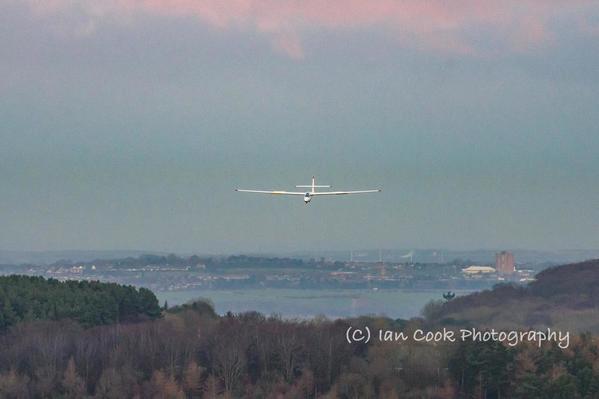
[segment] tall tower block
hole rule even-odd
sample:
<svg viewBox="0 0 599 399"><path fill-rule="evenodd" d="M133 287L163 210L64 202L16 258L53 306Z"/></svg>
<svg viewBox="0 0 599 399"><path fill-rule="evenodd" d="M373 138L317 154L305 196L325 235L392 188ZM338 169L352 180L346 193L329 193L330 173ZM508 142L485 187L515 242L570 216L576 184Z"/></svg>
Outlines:
<svg viewBox="0 0 599 399"><path fill-rule="evenodd" d="M503 251L496 254L496 269L499 274L511 274L515 272L515 268L514 257L512 253L507 251Z"/></svg>

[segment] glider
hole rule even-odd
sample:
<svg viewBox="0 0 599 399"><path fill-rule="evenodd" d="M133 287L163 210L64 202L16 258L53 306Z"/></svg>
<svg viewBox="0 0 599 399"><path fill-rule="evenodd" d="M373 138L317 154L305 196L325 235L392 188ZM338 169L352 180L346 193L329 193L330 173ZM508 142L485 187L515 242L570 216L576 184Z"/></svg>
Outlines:
<svg viewBox="0 0 599 399"><path fill-rule="evenodd" d="M316 188L331 188L331 185L315 185L315 177L313 176L311 185L297 185L296 188L310 188L310 191L296 191L264 190L258 190L238 189L234 190L238 192L255 193L277 195L291 195L302 196L306 205L311 201L312 197L319 196L344 195L370 193L381 192L381 189L349 191L323 191L317 192Z"/></svg>

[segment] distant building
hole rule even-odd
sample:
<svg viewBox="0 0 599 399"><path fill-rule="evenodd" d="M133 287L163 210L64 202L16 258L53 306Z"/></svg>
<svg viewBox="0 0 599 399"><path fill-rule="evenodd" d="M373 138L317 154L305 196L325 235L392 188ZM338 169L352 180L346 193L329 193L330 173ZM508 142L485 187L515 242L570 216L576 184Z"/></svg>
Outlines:
<svg viewBox="0 0 599 399"><path fill-rule="evenodd" d="M473 265L461 270L464 274L472 276L473 275L477 275L495 273L496 269L492 267L488 266L479 266Z"/></svg>
<svg viewBox="0 0 599 399"><path fill-rule="evenodd" d="M496 269L499 274L511 274L515 272L514 256L511 252L503 251L496 254Z"/></svg>

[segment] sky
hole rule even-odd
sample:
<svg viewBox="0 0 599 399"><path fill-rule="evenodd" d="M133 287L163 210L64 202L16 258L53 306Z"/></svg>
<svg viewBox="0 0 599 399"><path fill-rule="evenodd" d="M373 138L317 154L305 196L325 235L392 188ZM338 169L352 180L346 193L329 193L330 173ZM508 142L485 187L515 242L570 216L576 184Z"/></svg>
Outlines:
<svg viewBox="0 0 599 399"><path fill-rule="evenodd" d="M455 0L344 0L0 0L0 250L130 249L207 253L248 253L360 248L535 249L599 248L599 1L582 0ZM314 199L309 206L297 197L274 197L235 193L234 188L291 189L297 184L308 184L313 174L319 184L332 184L336 190L382 188L381 194Z"/></svg>

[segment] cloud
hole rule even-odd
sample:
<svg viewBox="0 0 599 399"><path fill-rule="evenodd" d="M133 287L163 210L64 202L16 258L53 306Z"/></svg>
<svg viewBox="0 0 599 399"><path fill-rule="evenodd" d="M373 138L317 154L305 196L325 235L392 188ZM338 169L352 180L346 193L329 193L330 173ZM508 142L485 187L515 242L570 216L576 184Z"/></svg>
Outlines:
<svg viewBox="0 0 599 399"><path fill-rule="evenodd" d="M85 27L95 26L104 19L128 20L142 14L161 16L192 17L217 29L233 29L257 32L265 36L276 50L296 59L305 57L301 39L306 32L321 31L346 31L366 29L383 30L396 39L401 45L427 51L439 51L463 54L481 51L481 43L470 31L481 29L492 32L506 43L505 48L512 51L522 51L550 42L553 37L550 25L553 18L562 15L583 15L589 8L596 12L599 7L593 0L507 0L497 1L475 0L375 0L371 1L355 0L104 0L100 1L84 0L26 0L37 15L52 15L68 13L87 20L77 25ZM588 26L579 26L581 31L589 31Z"/></svg>
<svg viewBox="0 0 599 399"><path fill-rule="evenodd" d="M283 35L280 34L275 37L275 39L272 46L294 59L300 59L304 58L304 52L300 40L297 36L293 34Z"/></svg>

